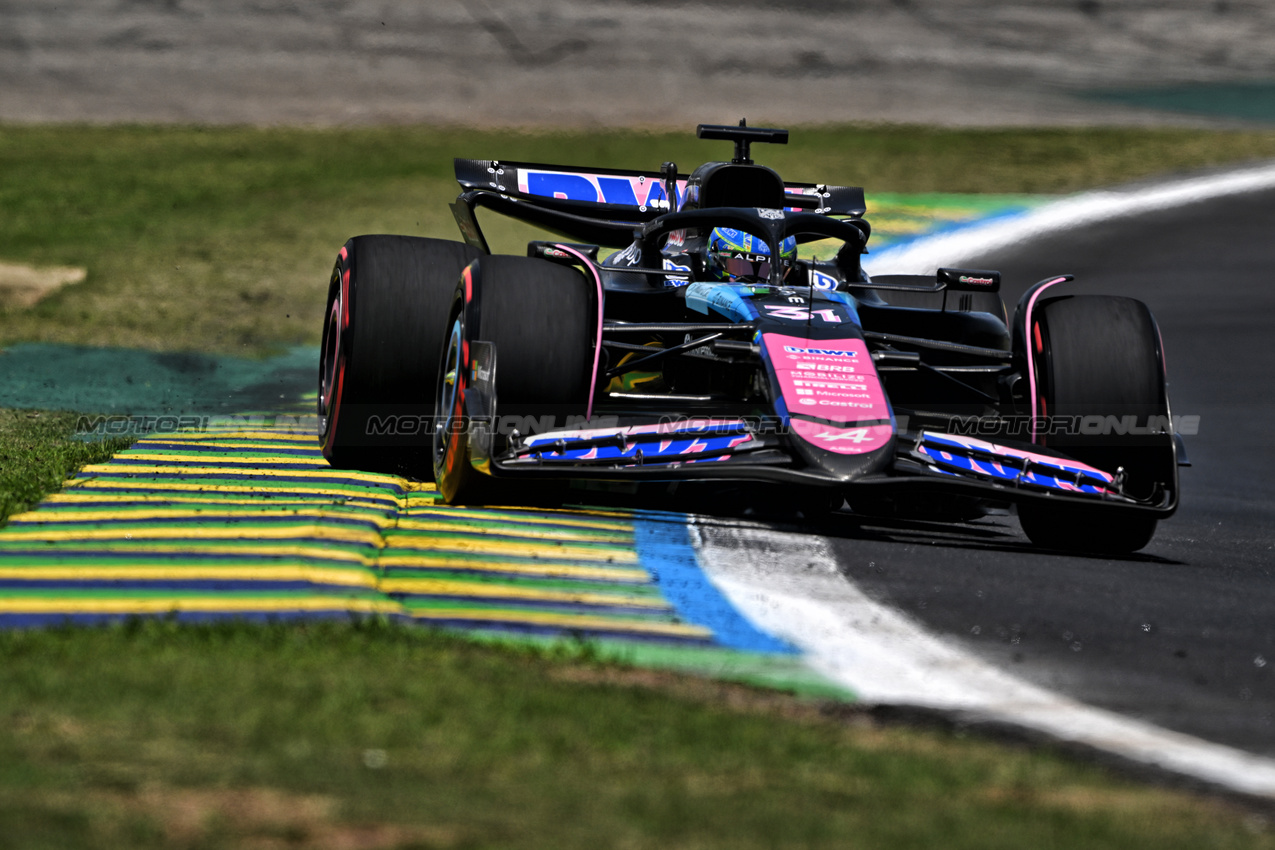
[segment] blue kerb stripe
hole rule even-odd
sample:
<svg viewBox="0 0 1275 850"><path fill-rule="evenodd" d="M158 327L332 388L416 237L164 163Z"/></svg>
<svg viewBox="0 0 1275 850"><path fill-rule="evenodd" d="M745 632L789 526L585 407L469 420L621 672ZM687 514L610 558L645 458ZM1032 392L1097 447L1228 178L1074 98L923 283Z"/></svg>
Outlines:
<svg viewBox="0 0 1275 850"><path fill-rule="evenodd" d="M698 564L684 519L671 517L655 519L640 518L646 512L640 512L634 522L636 551L643 566L652 574L654 582L684 621L711 629L719 645L744 652L798 654L795 648L758 629L741 615L707 578Z"/></svg>

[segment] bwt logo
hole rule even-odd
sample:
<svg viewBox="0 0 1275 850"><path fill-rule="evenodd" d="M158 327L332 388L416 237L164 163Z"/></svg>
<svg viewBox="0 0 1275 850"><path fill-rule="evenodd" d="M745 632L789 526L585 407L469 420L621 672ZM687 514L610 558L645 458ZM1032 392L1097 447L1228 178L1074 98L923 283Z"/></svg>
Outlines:
<svg viewBox="0 0 1275 850"><path fill-rule="evenodd" d="M658 209L670 209L670 203L662 182L656 177L567 172L524 170L519 173L519 191L525 194L569 200L637 207L644 212L648 206ZM679 180L675 188L679 207L685 188L686 180Z"/></svg>
<svg viewBox="0 0 1275 850"><path fill-rule="evenodd" d="M858 352L838 349L806 348L785 345L783 350L787 353L810 355L821 355L843 357L856 357Z"/></svg>

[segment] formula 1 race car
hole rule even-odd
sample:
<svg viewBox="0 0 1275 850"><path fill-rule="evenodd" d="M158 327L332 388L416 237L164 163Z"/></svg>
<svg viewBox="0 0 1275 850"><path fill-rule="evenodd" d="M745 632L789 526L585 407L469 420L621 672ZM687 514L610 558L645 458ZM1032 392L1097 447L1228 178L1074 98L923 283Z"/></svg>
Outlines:
<svg viewBox="0 0 1275 850"><path fill-rule="evenodd" d="M510 501L521 481L621 488L640 482L712 482L772 490L808 516L848 508L858 514L958 521L982 516L990 507L1015 506L1025 533L1037 546L1120 553L1141 549L1178 504L1177 447L1171 425L1159 331L1145 304L1125 297L1066 295L1067 274L1041 281L1028 291L1008 318L995 271L941 267L933 276L867 275L859 262L871 234L862 188L786 182L750 158L753 143L787 143L788 131L737 126L699 125L698 137L735 143L731 161L705 163L686 176L671 162L652 172L456 159L461 194L451 207L465 242L385 234L354 237L341 250L331 279L320 367L319 414L322 451L333 467L396 472L434 481L446 502ZM483 207L566 237L529 243L526 257L492 254L475 216Z"/></svg>

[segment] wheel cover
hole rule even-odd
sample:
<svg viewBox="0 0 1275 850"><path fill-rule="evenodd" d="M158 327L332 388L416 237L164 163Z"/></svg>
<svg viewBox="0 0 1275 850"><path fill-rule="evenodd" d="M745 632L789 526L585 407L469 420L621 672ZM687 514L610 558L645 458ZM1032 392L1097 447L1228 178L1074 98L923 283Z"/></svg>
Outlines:
<svg viewBox="0 0 1275 850"><path fill-rule="evenodd" d="M324 348L321 354L320 381L317 405L318 405L319 435L325 438L333 422L334 406L337 401L337 389L340 377L341 330L342 298L339 286L332 303L324 336Z"/></svg>
<svg viewBox="0 0 1275 850"><path fill-rule="evenodd" d="M440 479L455 462L461 437L460 420L463 414L464 362L463 328L462 319L458 316L453 323L440 369L435 407L434 462L436 479Z"/></svg>

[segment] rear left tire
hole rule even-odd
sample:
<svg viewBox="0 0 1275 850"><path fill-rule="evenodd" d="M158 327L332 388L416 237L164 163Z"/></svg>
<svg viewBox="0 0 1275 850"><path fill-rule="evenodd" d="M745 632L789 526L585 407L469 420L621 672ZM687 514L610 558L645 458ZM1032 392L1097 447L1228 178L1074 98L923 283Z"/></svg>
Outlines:
<svg viewBox="0 0 1275 850"><path fill-rule="evenodd" d="M340 252L330 283L320 362L318 410L322 452L332 467L430 477L434 383L445 318L461 270L481 252L460 242L407 236L370 235L351 238Z"/></svg>

